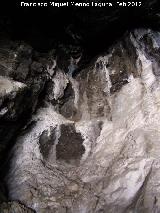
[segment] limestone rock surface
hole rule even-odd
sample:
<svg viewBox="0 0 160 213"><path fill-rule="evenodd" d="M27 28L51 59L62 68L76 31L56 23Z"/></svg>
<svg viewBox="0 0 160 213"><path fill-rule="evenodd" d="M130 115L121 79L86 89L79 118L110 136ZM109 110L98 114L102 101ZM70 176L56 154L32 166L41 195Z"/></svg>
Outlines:
<svg viewBox="0 0 160 213"><path fill-rule="evenodd" d="M101 213L132 213L137 212L154 213L160 211L160 176L159 172L160 164L160 130L159 126L160 120L160 33L149 29L138 29L126 34L106 52L98 56L84 69L74 75L63 68L56 64L56 57L52 56L52 64L46 66L45 71L47 79L41 98L45 102L35 112L18 135L14 146L11 152L10 168L6 177L10 200L17 200L38 213ZM23 80L18 83L1 77L9 90L25 86ZM33 70L40 66L34 63Z"/></svg>

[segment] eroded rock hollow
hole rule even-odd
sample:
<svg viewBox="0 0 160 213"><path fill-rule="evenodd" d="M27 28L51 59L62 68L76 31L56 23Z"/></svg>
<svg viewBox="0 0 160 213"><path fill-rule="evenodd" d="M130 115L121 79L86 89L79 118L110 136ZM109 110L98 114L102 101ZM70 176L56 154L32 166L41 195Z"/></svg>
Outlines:
<svg viewBox="0 0 160 213"><path fill-rule="evenodd" d="M1 42L0 49L0 159L1 164L0 213L33 213L116 213L160 213L160 188L159 184L160 178L160 129L159 125L160 121L160 35L159 31L143 28L139 28L127 32L105 51L97 55L86 63L82 46L77 43L73 45L60 45L56 48L46 53L37 52L28 43L8 40Z"/></svg>

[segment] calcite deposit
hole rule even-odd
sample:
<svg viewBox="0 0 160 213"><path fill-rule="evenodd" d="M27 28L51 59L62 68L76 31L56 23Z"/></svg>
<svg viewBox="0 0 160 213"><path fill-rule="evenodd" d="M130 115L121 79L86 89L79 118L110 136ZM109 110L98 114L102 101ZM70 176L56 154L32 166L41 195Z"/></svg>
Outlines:
<svg viewBox="0 0 160 213"><path fill-rule="evenodd" d="M11 213L14 208L16 213L22 212L55 213L135 213L156 213L160 211L160 175L159 171L160 165L160 130L159 126L160 120L160 33L149 29L138 29L127 33L105 52L99 55L84 68L77 72L76 67L70 72L74 59L68 55L67 62L64 67L58 65L57 60L58 56L50 54L49 58L42 56L33 60L35 53L30 47L23 45L15 49L16 58L13 62L17 69L8 70L8 74L0 77L0 88L1 102L0 115L2 120L1 125L5 131L5 122L12 120L10 135L16 134L14 145L9 153L9 169L5 178L8 189L8 195L11 203L2 203L1 212ZM29 114L27 122L19 122L24 112ZM26 67L25 74L21 75L19 71L22 67ZM4 60L2 69L10 65ZM6 204L11 210L6 212ZM16 121L21 125L15 128ZM8 138L2 137L7 144ZM17 132L20 127L21 131ZM22 106L22 110L18 110Z"/></svg>

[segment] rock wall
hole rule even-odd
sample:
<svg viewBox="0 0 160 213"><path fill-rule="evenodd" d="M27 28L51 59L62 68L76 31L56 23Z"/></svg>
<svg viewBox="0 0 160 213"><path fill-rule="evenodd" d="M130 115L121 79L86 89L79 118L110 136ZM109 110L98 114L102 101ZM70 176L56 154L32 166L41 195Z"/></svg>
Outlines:
<svg viewBox="0 0 160 213"><path fill-rule="evenodd" d="M0 79L1 87L2 106L0 110L0 114L2 121L2 132L7 131L4 121L9 123L10 135L13 137L17 131L16 142L10 154L10 166L6 178L10 200L17 200L38 213L94 213L116 213L126 213L137 212L154 213L160 211L159 169L160 165L159 157L160 151L159 141L160 135L159 131L160 109L160 62L159 58L160 50L160 33L147 29L137 29L127 34L113 45L108 51L95 58L86 68L76 72L81 54L76 57L68 55L64 66L58 62L59 55L52 52L47 55L40 56L28 47L26 51L18 52L21 46L17 45L16 54L24 55L25 61L21 59L19 63L14 57L12 70L8 70L7 56L1 65L4 71ZM26 111L31 117L19 126L16 125L17 130L13 129L15 125ZM2 145L8 141L2 134ZM28 89L31 95L25 96Z"/></svg>

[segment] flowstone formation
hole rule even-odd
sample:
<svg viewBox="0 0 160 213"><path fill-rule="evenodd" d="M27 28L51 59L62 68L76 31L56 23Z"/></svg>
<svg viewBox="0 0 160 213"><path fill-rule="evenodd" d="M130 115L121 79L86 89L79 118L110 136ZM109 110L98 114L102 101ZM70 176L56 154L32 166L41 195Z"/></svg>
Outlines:
<svg viewBox="0 0 160 213"><path fill-rule="evenodd" d="M160 190L159 186L160 176L159 172L160 164L160 131L159 127L160 117L160 33L147 29L138 29L125 34L123 38L116 42L107 52L98 56L85 68L81 70L78 69L81 54L78 47L76 56L68 55L65 61L61 64L57 61L60 56L54 50L47 55L39 55L29 47L17 45L10 57L14 59L12 63L12 70L7 62L6 47L1 52L4 59L0 64L3 69L0 79L1 85L0 89L1 101L0 115L2 130L6 131L4 122L10 123L8 139L2 135L1 153L5 152L6 144L10 144L9 139L15 135L15 144L9 154L9 169L5 177L10 202L3 202L0 209L2 213L15 211L17 213L22 212L53 213L101 213L132 213L137 212L154 213L160 211ZM23 115L28 113L28 119ZM21 68L24 72L18 72Z"/></svg>

